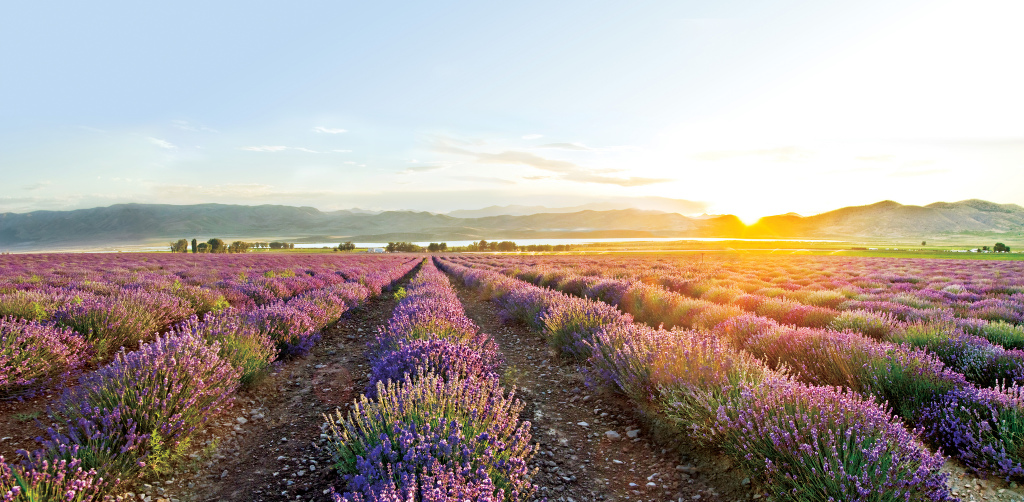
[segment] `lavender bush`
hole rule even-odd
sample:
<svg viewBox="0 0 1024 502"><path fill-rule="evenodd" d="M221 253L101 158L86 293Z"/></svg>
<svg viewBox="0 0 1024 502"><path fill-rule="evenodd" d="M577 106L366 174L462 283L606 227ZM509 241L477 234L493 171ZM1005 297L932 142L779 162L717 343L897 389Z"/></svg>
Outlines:
<svg viewBox="0 0 1024 502"><path fill-rule="evenodd" d="M141 291L126 291L124 294L106 297L100 296L89 296L79 302L70 302L55 312L54 318L59 324L73 329L84 336L94 347L97 357L103 359L122 347L131 346L147 340L172 324L188 317L192 313L183 301L170 295L160 293Z"/></svg>
<svg viewBox="0 0 1024 502"><path fill-rule="evenodd" d="M256 327L271 338L276 344L280 352L281 357L297 357L304 356L320 338L320 333L313 320L303 311L283 303L277 303L243 313L244 322Z"/></svg>
<svg viewBox="0 0 1024 502"><path fill-rule="evenodd" d="M133 462L144 461L146 454L155 450L170 452L181 451L197 427L220 409L231 404L231 395L237 387L240 372L218 356L219 346L192 334L161 337L131 353L120 352L110 364L84 377L78 387L66 390L51 411L51 418L66 425L61 433L51 429L51 438L43 446L51 452L69 456L68 447L77 446L85 467L101 470L115 464L131 475ZM111 459L113 464L99 465L91 463ZM136 445L143 451L128 453ZM159 444L153 442L159 436Z"/></svg>
<svg viewBox="0 0 1024 502"><path fill-rule="evenodd" d="M354 402L352 411L345 418L339 409L335 417L328 417L329 447L334 455L335 465L345 481L357 491L363 486L386 482L384 471L377 468L371 477L364 476L374 466L390 465L389 475L399 476L403 473L421 473L435 461L462 472L483 469L507 501L525 500L536 488L530 483L533 473L526 466L538 447L530 444L530 423L517 419L524 405L510 394L506 396L497 379L444 379L421 371L416 378L409 377L404 382L378 383L377 400L371 401L365 396ZM391 477L396 484L402 481Z"/></svg>
<svg viewBox="0 0 1024 502"><path fill-rule="evenodd" d="M62 460L52 461L42 458L39 454L29 455L29 467L9 465L0 455L0 502L44 502L48 501L83 502L98 500L107 484L97 474L94 470L84 470L79 460L66 461Z"/></svg>
<svg viewBox="0 0 1024 502"><path fill-rule="evenodd" d="M827 387L816 387L776 380L758 388L745 386L717 409L718 420L710 429L705 440L719 444L725 452L751 471L761 475L776 501L938 501L953 500L946 487L947 474L939 472L944 460L941 455L929 453L915 436L884 409L850 391Z"/></svg>
<svg viewBox="0 0 1024 502"><path fill-rule="evenodd" d="M444 339L408 340L398 350L390 352L371 363L371 374L365 394L370 397L375 397L378 382L401 382L408 376L417 376L420 372L433 374L448 380L474 378L496 378L502 361L499 353L495 351L482 352L470 346Z"/></svg>
<svg viewBox="0 0 1024 502"><path fill-rule="evenodd" d="M63 329L53 325L9 317L1 317L0 322L0 398L23 394L61 377L66 377L69 373L85 364L90 357L90 348L83 338L68 329Z"/></svg>
<svg viewBox="0 0 1024 502"><path fill-rule="evenodd" d="M244 315L232 309L228 309L219 313L207 315L202 322L195 316L174 328L171 333L175 335L187 334L200 337L219 346L219 356L241 372L239 380L243 386L250 386L262 377L277 358L279 353L276 345L267 333L260 330L258 326L248 323Z"/></svg>
<svg viewBox="0 0 1024 502"><path fill-rule="evenodd" d="M496 502L506 500L504 491L495 487L485 469L457 466L453 467L445 465L435 459L425 462L420 473L411 468L416 461L408 463L395 458L395 451L390 449L380 451L377 462L363 459L359 466L360 474L355 488L343 494L332 493L333 502ZM450 438L438 438L437 444L447 444ZM383 459L395 460L385 465ZM457 436L456 441L463 439Z"/></svg>
<svg viewBox="0 0 1024 502"><path fill-rule="evenodd" d="M1024 401L1020 387L989 389L979 389L972 386L952 390L923 411L920 421L925 427L927 438L948 452L955 453L969 466L981 472L993 473L1006 479L1024 476Z"/></svg>
<svg viewBox="0 0 1024 502"><path fill-rule="evenodd" d="M540 316L542 331L549 344L565 355L584 360L590 357L590 346L595 334L606 326L615 323L630 323L632 319L628 314L623 314L613 307L605 304L566 296L563 301L553 303Z"/></svg>

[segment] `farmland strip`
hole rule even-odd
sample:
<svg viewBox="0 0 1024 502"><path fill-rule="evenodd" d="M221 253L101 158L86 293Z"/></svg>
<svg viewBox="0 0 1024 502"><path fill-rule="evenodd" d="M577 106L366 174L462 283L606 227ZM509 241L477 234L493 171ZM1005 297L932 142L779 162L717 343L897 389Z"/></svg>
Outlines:
<svg viewBox="0 0 1024 502"><path fill-rule="evenodd" d="M902 493L914 500L947 500L946 476L937 472L943 457L929 454L900 423L892 419L883 408L838 388L798 385L712 337L693 332L655 330L632 323L628 316L618 318L588 315L589 308L602 312L600 304L539 288L492 271L474 270L442 260L441 267L494 298L507 314L541 328L549 338L565 332L559 348L585 346L592 353L591 362L607 361L605 379L617 386L643 410L667 428L719 446L760 478L779 500L797 500L814 493L820 498L832 497L838 500L876 500L878 496L900 497ZM553 313L558 319L554 331L547 326ZM860 472L856 479L844 473Z"/></svg>
<svg viewBox="0 0 1024 502"><path fill-rule="evenodd" d="M603 280L587 288L569 276L546 282L552 287L563 288L582 297L593 297L633 315L653 326L676 323L700 327L735 347L746 350L777 368L783 364L796 371L796 376L806 383L846 387L891 404L896 412L912 427L923 427L927 438L934 444L960 459L974 469L1007 478L1024 476L1024 454L1016 448L1018 423L1024 423L1024 401L1018 388L980 389L969 383L963 375L947 369L932 356L919 350L875 341L855 334L805 328L786 328L766 319L748 315L731 315L718 310L700 310L687 302L693 301L657 287L621 280ZM950 406L963 411L959 413L943 413Z"/></svg>

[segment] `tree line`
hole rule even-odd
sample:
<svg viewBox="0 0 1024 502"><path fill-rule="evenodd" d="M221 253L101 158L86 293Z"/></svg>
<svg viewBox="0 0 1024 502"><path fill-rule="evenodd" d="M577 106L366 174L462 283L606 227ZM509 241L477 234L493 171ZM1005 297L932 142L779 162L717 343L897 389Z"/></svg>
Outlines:
<svg viewBox="0 0 1024 502"><path fill-rule="evenodd" d="M179 239L178 241L170 243L170 251L174 253L187 253L191 250L192 253L243 253L247 252L251 249L294 249L294 243L281 242L277 241L271 242L257 242L235 241L228 244L223 240L218 238L213 238L205 242L199 242L194 238L190 242L185 239Z"/></svg>
<svg viewBox="0 0 1024 502"><path fill-rule="evenodd" d="M449 247L446 242L431 243L425 248L410 242L389 242L385 248L386 252L445 252L449 251L456 252L473 252L484 251L507 252L523 251L528 252L546 252L569 251L573 249L571 245L556 245L544 244L519 246L515 241L499 241L489 242L485 240L473 242L466 246L456 247Z"/></svg>

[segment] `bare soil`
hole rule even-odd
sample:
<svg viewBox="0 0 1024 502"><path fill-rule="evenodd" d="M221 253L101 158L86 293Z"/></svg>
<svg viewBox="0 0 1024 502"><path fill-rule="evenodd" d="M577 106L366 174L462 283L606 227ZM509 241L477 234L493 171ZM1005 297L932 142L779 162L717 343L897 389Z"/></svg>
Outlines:
<svg viewBox="0 0 1024 502"><path fill-rule="evenodd" d="M49 425L46 413L47 407L60 393L53 390L44 392L31 398L19 400L15 399L0 401L0 457L9 462L21 461L21 456L15 452L20 449L31 451L39 447L35 438L45 435L45 426Z"/></svg>

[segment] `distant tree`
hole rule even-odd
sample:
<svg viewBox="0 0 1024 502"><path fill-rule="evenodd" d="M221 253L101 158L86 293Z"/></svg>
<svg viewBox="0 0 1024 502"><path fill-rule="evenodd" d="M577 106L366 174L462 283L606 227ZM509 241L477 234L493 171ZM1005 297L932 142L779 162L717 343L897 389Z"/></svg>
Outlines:
<svg viewBox="0 0 1024 502"><path fill-rule="evenodd" d="M269 243L269 248L272 249L281 249L285 247L285 243L275 241Z"/></svg>
<svg viewBox="0 0 1024 502"><path fill-rule="evenodd" d="M497 243L491 243L496 251L500 251L505 252L516 251L517 247L516 243L512 241L502 241Z"/></svg>
<svg viewBox="0 0 1024 502"><path fill-rule="evenodd" d="M200 242L202 243L198 243L197 250L198 253L205 253L209 252L209 244L205 242Z"/></svg>
<svg viewBox="0 0 1024 502"><path fill-rule="evenodd" d="M926 241L922 241L921 245L924 246L928 245L927 244Z"/></svg>
<svg viewBox="0 0 1024 502"><path fill-rule="evenodd" d="M191 242L191 245L192 253L196 253L198 252L197 245L197 239L193 238Z"/></svg>
<svg viewBox="0 0 1024 502"><path fill-rule="evenodd" d="M981 250L984 251L989 251L989 247L987 246L983 246Z"/></svg>
<svg viewBox="0 0 1024 502"><path fill-rule="evenodd" d="M423 247L417 245L409 242L389 242L385 250L388 252L421 252L424 250Z"/></svg>
<svg viewBox="0 0 1024 502"><path fill-rule="evenodd" d="M355 249L355 247L354 243L350 241L348 241L341 243L337 248L338 250L343 251L350 251Z"/></svg>
<svg viewBox="0 0 1024 502"><path fill-rule="evenodd" d="M250 249L251 245L250 243L242 241L234 241L228 248L228 253L246 253Z"/></svg>
<svg viewBox="0 0 1024 502"><path fill-rule="evenodd" d="M482 240L477 243L477 248L481 251L487 251L489 248L489 244L486 240Z"/></svg>
<svg viewBox="0 0 1024 502"><path fill-rule="evenodd" d="M213 238L209 240L208 239L207 243L209 247L209 252L214 253L223 253L227 251L226 245L222 239L217 238Z"/></svg>
<svg viewBox="0 0 1024 502"><path fill-rule="evenodd" d="M179 240L170 244L171 252L176 253L187 253L189 248L189 242L185 239L179 239Z"/></svg>
<svg viewBox="0 0 1024 502"><path fill-rule="evenodd" d="M440 251L442 251L443 252L448 250L448 246L446 242L441 242L439 245Z"/></svg>
<svg viewBox="0 0 1024 502"><path fill-rule="evenodd" d="M295 244L293 243L288 243L288 249L294 249Z"/></svg>
<svg viewBox="0 0 1024 502"><path fill-rule="evenodd" d="M998 252L1010 252L1010 247L1007 246L1003 243L996 243L993 248L993 251Z"/></svg>

